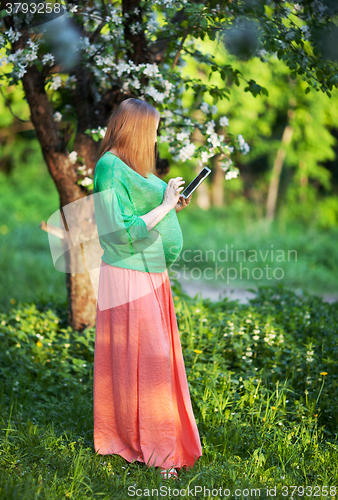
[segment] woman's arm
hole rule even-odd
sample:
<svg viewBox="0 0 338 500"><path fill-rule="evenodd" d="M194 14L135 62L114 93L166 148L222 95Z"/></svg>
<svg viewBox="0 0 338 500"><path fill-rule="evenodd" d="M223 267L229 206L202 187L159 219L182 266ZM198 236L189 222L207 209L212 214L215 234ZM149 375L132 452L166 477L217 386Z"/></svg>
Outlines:
<svg viewBox="0 0 338 500"><path fill-rule="evenodd" d="M150 230L167 215L167 213L175 207L177 203L180 196L180 191L185 187L180 185L186 183L182 179L182 177L177 177L169 180L168 185L165 191L162 204L157 207L146 214L140 217L146 224L148 230Z"/></svg>
<svg viewBox="0 0 338 500"><path fill-rule="evenodd" d="M156 224L162 220L173 207L168 204L166 204L162 202L162 204L157 207L146 214L142 216L140 216L141 220L142 218L146 224L148 230L151 230Z"/></svg>

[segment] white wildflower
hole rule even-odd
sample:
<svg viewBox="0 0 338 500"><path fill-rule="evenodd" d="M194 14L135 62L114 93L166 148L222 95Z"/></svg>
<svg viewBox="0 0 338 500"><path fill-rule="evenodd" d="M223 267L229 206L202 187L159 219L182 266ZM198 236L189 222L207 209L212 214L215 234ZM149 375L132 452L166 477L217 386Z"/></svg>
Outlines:
<svg viewBox="0 0 338 500"><path fill-rule="evenodd" d="M213 114L217 114L218 110L217 106L215 105L214 104L211 108L211 113Z"/></svg>

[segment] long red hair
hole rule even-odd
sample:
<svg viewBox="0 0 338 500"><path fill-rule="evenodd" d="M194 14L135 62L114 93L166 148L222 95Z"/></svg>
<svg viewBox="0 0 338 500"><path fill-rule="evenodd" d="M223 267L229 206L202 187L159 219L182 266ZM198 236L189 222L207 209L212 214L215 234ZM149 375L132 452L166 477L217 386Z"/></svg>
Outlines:
<svg viewBox="0 0 338 500"><path fill-rule="evenodd" d="M121 103L113 112L108 120L106 133L99 148L98 159L111 149L115 150L119 158L131 168L144 177L151 173L155 173L156 160L155 155L155 143L154 138L158 122L160 118L160 114L153 106L146 102L135 98L128 98Z"/></svg>

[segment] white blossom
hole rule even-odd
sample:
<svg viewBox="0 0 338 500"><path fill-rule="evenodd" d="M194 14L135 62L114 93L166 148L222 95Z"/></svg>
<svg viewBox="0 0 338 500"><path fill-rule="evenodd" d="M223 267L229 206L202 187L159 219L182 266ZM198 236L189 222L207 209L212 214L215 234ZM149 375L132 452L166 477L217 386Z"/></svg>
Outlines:
<svg viewBox="0 0 338 500"><path fill-rule="evenodd" d="M229 179L236 178L238 176L238 172L234 171L230 171L226 173L225 178L227 180L231 180Z"/></svg>
<svg viewBox="0 0 338 500"><path fill-rule="evenodd" d="M212 143L213 147L215 148L221 146L220 138L219 137L216 133L212 133L208 138L207 141Z"/></svg>
<svg viewBox="0 0 338 500"><path fill-rule="evenodd" d="M16 72L16 74L18 78L22 78L27 71L26 69L27 65L27 64L18 63L17 68L15 68L20 70Z"/></svg>
<svg viewBox="0 0 338 500"><path fill-rule="evenodd" d="M2 67L5 63L6 65L8 61L6 56L2 56L1 58L0 56L0 67Z"/></svg>
<svg viewBox="0 0 338 500"><path fill-rule="evenodd" d="M72 76L68 76L65 82L66 89L67 88L74 89L76 88L76 85L77 79L75 75L70 75Z"/></svg>
<svg viewBox="0 0 338 500"><path fill-rule="evenodd" d="M178 133L176 137L178 141L184 141L184 140L189 138L190 135L189 132L181 132L179 133Z"/></svg>
<svg viewBox="0 0 338 500"><path fill-rule="evenodd" d="M93 182L93 180L91 178L87 177L86 177L79 183L83 186L88 186L92 184Z"/></svg>
<svg viewBox="0 0 338 500"><path fill-rule="evenodd" d="M48 53L44 55L42 59L42 64L49 64L47 63L53 64L54 62L54 56L52 54Z"/></svg>
<svg viewBox="0 0 338 500"><path fill-rule="evenodd" d="M260 49L258 52L258 56L262 58L267 57L269 54L269 52L264 49Z"/></svg>
<svg viewBox="0 0 338 500"><path fill-rule="evenodd" d="M122 17L120 11L114 7L110 5L109 9L110 17L112 21L115 25L119 25L122 24ZM125 15L125 17L129 17L127 16Z"/></svg>
<svg viewBox="0 0 338 500"><path fill-rule="evenodd" d="M55 112L53 116L55 121L58 123L61 122L62 118L62 114L59 112Z"/></svg>
<svg viewBox="0 0 338 500"><path fill-rule="evenodd" d="M247 154L250 150L250 148L248 144L245 141L242 135L238 135L238 141L240 146L241 152L242 150L243 154Z"/></svg>
<svg viewBox="0 0 338 500"><path fill-rule="evenodd" d="M69 153L69 159L72 164L75 164L77 160L77 157L78 155L76 151L71 151L73 152Z"/></svg>
<svg viewBox="0 0 338 500"><path fill-rule="evenodd" d="M220 123L219 121L221 127L226 126L230 125L229 124L229 121L227 117L226 116L222 116L220 119Z"/></svg>
<svg viewBox="0 0 338 500"><path fill-rule="evenodd" d="M143 74L148 76L150 77L154 77L158 76L160 72L159 71L157 64L153 63L153 64L146 63L148 64L142 65L140 66L144 66L144 69Z"/></svg>
<svg viewBox="0 0 338 500"><path fill-rule="evenodd" d="M133 35L135 35L141 30L141 26L140 22L137 22L130 25L130 30Z"/></svg>
<svg viewBox="0 0 338 500"><path fill-rule="evenodd" d="M206 163L208 160L210 156L210 155L207 151L204 151L201 153L201 157L202 163Z"/></svg>
<svg viewBox="0 0 338 500"><path fill-rule="evenodd" d="M221 164L221 168L225 171L227 171L232 165L233 164L232 160L227 160L226 162L222 162Z"/></svg>
<svg viewBox="0 0 338 500"><path fill-rule="evenodd" d="M196 148L195 144L191 143L188 144L187 144L182 148L180 150L178 156L179 159L184 162L192 157L194 153Z"/></svg>
<svg viewBox="0 0 338 500"><path fill-rule="evenodd" d="M201 109L203 113L207 114L209 111L209 104L205 102L204 101L200 107L200 109Z"/></svg>
<svg viewBox="0 0 338 500"><path fill-rule="evenodd" d="M215 122L216 121L212 120L208 122L207 123L206 131L207 135L209 135L214 134L215 130L214 131L215 127Z"/></svg>
<svg viewBox="0 0 338 500"><path fill-rule="evenodd" d="M78 7L79 6L75 5L69 9L69 12L74 13L76 13L78 11Z"/></svg>
<svg viewBox="0 0 338 500"><path fill-rule="evenodd" d="M34 42L30 39L28 39L27 44L32 51L37 51L39 47L39 43L35 42Z"/></svg>
<svg viewBox="0 0 338 500"><path fill-rule="evenodd" d="M141 85L139 80L135 77L134 77L131 83L132 83L132 86L136 89L140 89Z"/></svg>
<svg viewBox="0 0 338 500"><path fill-rule="evenodd" d="M150 15L150 17L147 21L146 28L149 33L153 33L157 31L159 27L159 24L154 16Z"/></svg>
<svg viewBox="0 0 338 500"><path fill-rule="evenodd" d="M50 87L51 89L56 90L61 86L62 81L61 76L57 75L53 77L53 81Z"/></svg>
<svg viewBox="0 0 338 500"><path fill-rule="evenodd" d="M159 102L163 102L165 96L164 93L159 92L157 89L150 85L146 88L145 93L151 96L155 101Z"/></svg>
<svg viewBox="0 0 338 500"><path fill-rule="evenodd" d="M18 41L19 37L20 39L21 33L19 32L15 32L11 26L9 30L5 32L5 36L6 34L10 42L13 42Z"/></svg>
<svg viewBox="0 0 338 500"><path fill-rule="evenodd" d="M214 104L211 108L211 113L213 114L217 114L218 110L217 106L215 105Z"/></svg>

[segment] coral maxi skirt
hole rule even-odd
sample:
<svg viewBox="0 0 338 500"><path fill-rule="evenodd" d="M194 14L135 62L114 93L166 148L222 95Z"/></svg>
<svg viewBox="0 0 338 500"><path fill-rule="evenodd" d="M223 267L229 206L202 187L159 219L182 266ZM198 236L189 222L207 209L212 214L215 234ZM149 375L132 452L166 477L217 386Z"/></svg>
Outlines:
<svg viewBox="0 0 338 500"><path fill-rule="evenodd" d="M94 372L94 449L99 454L118 454L130 462L137 461L164 468L186 466L191 467L202 454L200 439L192 408L168 273L150 273L111 266L102 261L100 269L95 342Z"/></svg>

